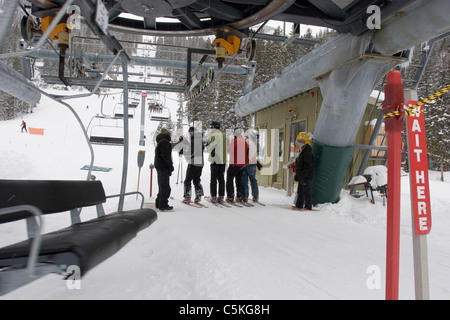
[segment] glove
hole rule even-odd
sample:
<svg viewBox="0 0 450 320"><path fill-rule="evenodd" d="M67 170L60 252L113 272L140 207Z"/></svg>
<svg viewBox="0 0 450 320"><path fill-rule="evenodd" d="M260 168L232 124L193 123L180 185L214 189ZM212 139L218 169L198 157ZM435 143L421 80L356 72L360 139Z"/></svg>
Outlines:
<svg viewBox="0 0 450 320"><path fill-rule="evenodd" d="M261 170L262 168L262 166L260 162L258 161L257 160L256 166L258 170Z"/></svg>
<svg viewBox="0 0 450 320"><path fill-rule="evenodd" d="M184 141L183 140L183 136L180 136L178 142Z"/></svg>

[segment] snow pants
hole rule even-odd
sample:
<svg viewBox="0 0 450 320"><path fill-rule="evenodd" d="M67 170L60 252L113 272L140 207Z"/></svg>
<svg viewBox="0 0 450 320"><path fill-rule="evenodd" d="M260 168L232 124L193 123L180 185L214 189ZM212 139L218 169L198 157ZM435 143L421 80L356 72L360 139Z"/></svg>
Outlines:
<svg viewBox="0 0 450 320"><path fill-rule="evenodd" d="M194 186L195 195L198 196L202 196L204 195L203 188L201 184L201 175L203 167L204 166L198 166L190 164L189 164L187 168L186 175L184 182L184 193L183 197L185 198L189 198L190 199L192 194L191 189L192 188L191 183L192 182Z"/></svg>
<svg viewBox="0 0 450 320"><path fill-rule="evenodd" d="M312 210L312 203L311 188L312 180L301 180L298 182L297 195L295 206L298 208L305 208L309 210Z"/></svg>
<svg viewBox="0 0 450 320"><path fill-rule="evenodd" d="M236 196L237 198L242 200L244 196L243 177L243 171L244 167L242 166L229 166L227 171L226 188L227 194L227 198L230 200L234 200L235 195L234 190L234 182L236 185Z"/></svg>
<svg viewBox="0 0 450 320"><path fill-rule="evenodd" d="M255 197L259 197L259 192L258 185L257 181L255 177L256 173L256 164L248 164L244 167L243 172L243 189L244 197L248 198L249 196L249 190L248 181L250 178L250 184L252 192L252 196Z"/></svg>
<svg viewBox="0 0 450 320"><path fill-rule="evenodd" d="M156 207L159 208L164 208L168 206L168 200L170 196L171 192L170 181L170 173L166 171L161 170L157 170L158 193L155 202Z"/></svg>
<svg viewBox="0 0 450 320"><path fill-rule="evenodd" d="M217 183L219 187L218 191L218 195L223 197L225 194L225 180L224 176L225 170L225 164L220 164L212 163L210 166L211 171L210 190L211 197L216 197L217 195Z"/></svg>

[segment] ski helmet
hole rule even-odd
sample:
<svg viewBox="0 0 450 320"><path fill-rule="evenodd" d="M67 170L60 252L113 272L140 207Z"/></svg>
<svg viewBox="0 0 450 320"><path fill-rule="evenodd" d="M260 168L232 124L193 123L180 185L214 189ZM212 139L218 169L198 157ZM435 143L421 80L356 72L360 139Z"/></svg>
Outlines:
<svg viewBox="0 0 450 320"><path fill-rule="evenodd" d="M312 135L311 133L301 132L297 135L296 141L298 141L302 139L305 141L303 142L304 141L300 141L304 143L311 145Z"/></svg>

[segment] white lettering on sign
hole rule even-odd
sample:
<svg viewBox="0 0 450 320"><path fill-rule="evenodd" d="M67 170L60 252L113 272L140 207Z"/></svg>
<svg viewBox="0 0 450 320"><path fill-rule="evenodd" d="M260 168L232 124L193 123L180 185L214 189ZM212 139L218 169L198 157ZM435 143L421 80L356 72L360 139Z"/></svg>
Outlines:
<svg viewBox="0 0 450 320"><path fill-rule="evenodd" d="M418 206L418 214L421 215L425 215L427 214L426 209L427 205L426 207L426 202L417 202Z"/></svg>
<svg viewBox="0 0 450 320"><path fill-rule="evenodd" d="M417 161L418 162L422 161L420 160L420 156L422 152L422 150L420 149L415 149L413 150L416 155Z"/></svg>
<svg viewBox="0 0 450 320"><path fill-rule="evenodd" d="M429 233L431 226L430 195L429 191L428 170L428 165L425 130L425 122L423 112L417 112L407 118L408 136L408 144L410 172L411 198L412 208L414 219L414 227L416 235L423 235ZM417 103L414 101L408 101L406 105L413 105ZM422 104L419 108L423 108ZM414 111L422 111L417 109Z"/></svg>
<svg viewBox="0 0 450 320"><path fill-rule="evenodd" d="M416 131L421 132L421 131L418 119L414 119L413 121L413 125L411 131L414 132Z"/></svg>
<svg viewBox="0 0 450 320"><path fill-rule="evenodd" d="M427 198L425 196L425 186L418 186L417 189L417 198L419 199L423 199Z"/></svg>
<svg viewBox="0 0 450 320"><path fill-rule="evenodd" d="M423 217L419 218L419 229L422 231L427 231L428 229L427 222L428 224L428 219Z"/></svg>
<svg viewBox="0 0 450 320"><path fill-rule="evenodd" d="M424 171L416 171L416 182L417 184L421 183L425 183L425 175ZM419 160L418 162L420 162Z"/></svg>

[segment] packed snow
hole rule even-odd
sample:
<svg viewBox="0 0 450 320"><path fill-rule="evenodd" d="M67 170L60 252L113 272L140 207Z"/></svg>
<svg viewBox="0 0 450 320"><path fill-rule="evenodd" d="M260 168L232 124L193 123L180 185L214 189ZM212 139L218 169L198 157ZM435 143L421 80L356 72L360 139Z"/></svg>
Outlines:
<svg viewBox="0 0 450 320"><path fill-rule="evenodd" d="M2 300L17 299L82 299L229 300L352 299L385 299L386 213L383 199L376 192L374 205L365 194L359 198L352 197L347 190L342 190L340 201L335 204L327 203L316 206L312 212L290 211L295 196L288 197L283 190L260 187L260 199L266 206L257 205L249 208L217 208L205 201L208 208L196 209L181 203L183 188L182 182L187 165L175 150L173 156L175 170L171 178L173 212L159 212L157 221L139 234L119 252L90 271L82 278L80 289L71 287L59 275L51 274L1 297ZM89 149L79 126L71 112L63 105L44 96L34 112L12 120L0 121L0 179L86 179L87 171L79 169L90 162ZM450 294L450 185L447 171L444 182L440 181L440 172L430 172L432 228L428 238L428 249L430 292L431 299L450 299ZM158 122L150 121L147 109L145 116L146 145L139 146L140 106L130 124L130 144L127 191L134 191L138 188L145 196L145 203L153 203L157 192L156 172L153 172L153 186L150 191L150 165L153 161L154 151L153 137ZM409 176L402 175L400 271L399 299L414 299L414 280ZM94 165L113 169L108 172L93 171L96 178L102 181L107 194L119 194L121 180L123 147L94 145L95 157ZM100 113L101 96L94 95L68 101L86 126L94 115ZM19 221L0 225L0 247L26 238L25 221ZM62 213L44 216L44 233L70 225L70 214ZM23 118L31 128L44 128L44 135L21 134L20 125ZM116 103L120 102L120 94L111 92L104 102L110 112ZM205 193L209 196L209 165L206 161L202 177ZM177 107L176 96L168 94L166 101L174 116ZM125 209L136 208L141 202L130 195L125 201ZM95 208L85 208L80 215L84 221L95 217ZM145 162L140 172L137 163L138 150L145 150ZM117 211L117 201L110 199L105 206L107 212ZM79 94L79 91L50 91L59 94Z"/></svg>

